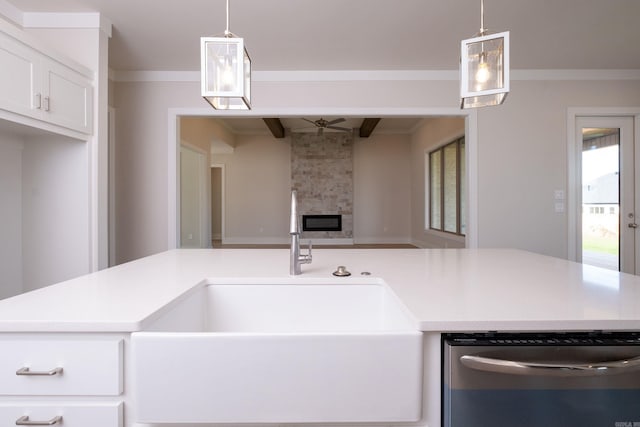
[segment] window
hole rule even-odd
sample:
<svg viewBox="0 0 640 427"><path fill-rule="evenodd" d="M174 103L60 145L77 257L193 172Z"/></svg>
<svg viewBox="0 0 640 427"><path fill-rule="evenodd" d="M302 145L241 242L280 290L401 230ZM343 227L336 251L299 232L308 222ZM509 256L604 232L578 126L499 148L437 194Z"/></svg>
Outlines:
<svg viewBox="0 0 640 427"><path fill-rule="evenodd" d="M429 171L429 218L428 223L430 229L452 233L459 235L465 235L466 229L466 183L465 138L461 137L429 153L428 159Z"/></svg>

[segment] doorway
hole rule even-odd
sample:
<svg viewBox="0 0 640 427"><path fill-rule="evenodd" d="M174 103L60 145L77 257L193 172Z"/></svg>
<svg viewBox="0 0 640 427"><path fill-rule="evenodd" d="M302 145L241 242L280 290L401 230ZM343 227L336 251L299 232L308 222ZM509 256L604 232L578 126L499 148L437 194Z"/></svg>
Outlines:
<svg viewBox="0 0 640 427"><path fill-rule="evenodd" d="M169 108L168 115L168 166L168 248L180 247L180 229L181 225L180 216L180 121L181 117L200 117L251 118L274 117L329 116L347 116L362 117L377 116L394 118L409 117L443 117L460 116L465 117L466 152L467 164L466 177L468 184L468 191L466 195L468 213L466 235L466 248L478 248L478 231L477 227L478 211L477 188L477 163L478 159L477 146L477 112L472 109L462 111L457 108L445 107L443 108L383 108L374 110L359 108L333 108L329 110L323 108L283 109L272 109L247 111L235 116L226 111L218 111L207 108Z"/></svg>
<svg viewBox="0 0 640 427"><path fill-rule="evenodd" d="M580 153L577 159L580 165L578 174L580 192L579 196L577 234L578 262L632 274L638 274L639 256L636 235L636 215L638 203L635 193L638 163L635 159L638 149L634 131L634 117L601 117L576 117L575 141Z"/></svg>

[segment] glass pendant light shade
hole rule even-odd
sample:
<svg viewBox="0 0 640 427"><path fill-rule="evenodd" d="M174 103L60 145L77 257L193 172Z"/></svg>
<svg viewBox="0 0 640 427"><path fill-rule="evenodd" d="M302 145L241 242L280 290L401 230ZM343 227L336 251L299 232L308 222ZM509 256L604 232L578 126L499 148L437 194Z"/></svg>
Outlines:
<svg viewBox="0 0 640 427"><path fill-rule="evenodd" d="M461 108L471 108L498 105L504 102L509 91L509 31L493 34L484 34L470 39L462 40L461 45L460 83Z"/></svg>
<svg viewBox="0 0 640 427"><path fill-rule="evenodd" d="M201 95L216 109L223 109L246 110L251 109L251 61L244 45L243 39L238 37L201 37Z"/></svg>

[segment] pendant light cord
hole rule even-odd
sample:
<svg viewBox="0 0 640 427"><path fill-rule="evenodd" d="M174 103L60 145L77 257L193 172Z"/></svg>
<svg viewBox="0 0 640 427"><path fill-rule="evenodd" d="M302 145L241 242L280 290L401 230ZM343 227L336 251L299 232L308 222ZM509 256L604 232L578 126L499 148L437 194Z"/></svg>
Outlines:
<svg viewBox="0 0 640 427"><path fill-rule="evenodd" d="M482 0L480 0L480 35L484 35L486 31L485 27L484 26L484 1Z"/></svg>
<svg viewBox="0 0 640 427"><path fill-rule="evenodd" d="M230 17L229 10L229 0L226 0L226 29L224 33L225 37L231 37L232 35L232 34L229 29L229 15Z"/></svg>

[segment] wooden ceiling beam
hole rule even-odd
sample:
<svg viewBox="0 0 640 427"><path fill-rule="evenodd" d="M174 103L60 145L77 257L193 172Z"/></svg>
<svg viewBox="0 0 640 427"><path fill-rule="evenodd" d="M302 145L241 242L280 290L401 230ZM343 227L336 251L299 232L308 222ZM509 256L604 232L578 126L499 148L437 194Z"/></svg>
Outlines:
<svg viewBox="0 0 640 427"><path fill-rule="evenodd" d="M360 126L359 135L362 138L368 138L372 133L375 128L381 119L382 118L365 118Z"/></svg>
<svg viewBox="0 0 640 427"><path fill-rule="evenodd" d="M263 118L263 120L275 138L285 138L285 131L283 126L279 118Z"/></svg>

